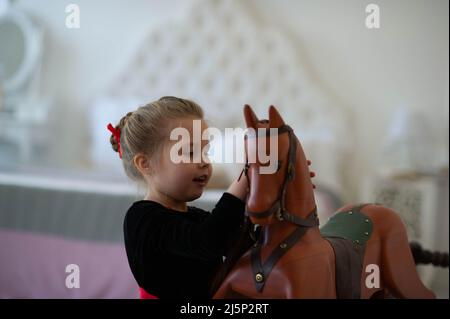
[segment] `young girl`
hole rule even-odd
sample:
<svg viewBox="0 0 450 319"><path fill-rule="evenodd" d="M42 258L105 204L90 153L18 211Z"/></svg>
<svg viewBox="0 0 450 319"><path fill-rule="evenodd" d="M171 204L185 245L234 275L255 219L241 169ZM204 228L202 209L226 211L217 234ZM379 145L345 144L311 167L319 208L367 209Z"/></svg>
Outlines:
<svg viewBox="0 0 450 319"><path fill-rule="evenodd" d="M174 97L165 97L148 104L126 114L114 129L111 124L107 127L112 133L110 140L114 150L119 152L126 173L131 179L146 183L148 191L145 198L133 203L126 213L124 224L124 236L126 252L131 270L139 286L149 294L161 298L210 298L224 276L223 256L227 255L233 245L240 241L248 219L244 217L246 195L248 185L245 177L234 181L220 199L211 213L186 204L201 196L212 174L211 165L203 160L199 163L174 163L170 157L171 147L178 142L169 139L171 130L178 127L183 127L193 134L193 120L201 120L201 130L208 128L201 107L192 101ZM194 157L192 151L181 156ZM202 141L202 150L209 141ZM213 286L213 278L220 271Z"/></svg>

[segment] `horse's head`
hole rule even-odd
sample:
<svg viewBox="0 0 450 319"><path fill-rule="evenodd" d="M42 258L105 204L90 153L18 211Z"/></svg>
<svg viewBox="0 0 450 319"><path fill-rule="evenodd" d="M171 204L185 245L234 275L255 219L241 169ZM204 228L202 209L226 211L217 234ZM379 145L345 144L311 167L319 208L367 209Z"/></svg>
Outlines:
<svg viewBox="0 0 450 319"><path fill-rule="evenodd" d="M276 220L286 219L297 224L308 223L303 219L316 208L308 164L301 146L292 130L284 121L274 106L269 107L269 120L259 120L249 105L244 106L244 115L248 131L245 141L245 149L247 162L245 170L249 183L250 188L246 206L246 211L253 223L261 225L267 225L272 223ZM286 209L288 204L295 205L295 212L291 205L289 213ZM265 151L260 149L265 146ZM267 158L261 157L268 154Z"/></svg>

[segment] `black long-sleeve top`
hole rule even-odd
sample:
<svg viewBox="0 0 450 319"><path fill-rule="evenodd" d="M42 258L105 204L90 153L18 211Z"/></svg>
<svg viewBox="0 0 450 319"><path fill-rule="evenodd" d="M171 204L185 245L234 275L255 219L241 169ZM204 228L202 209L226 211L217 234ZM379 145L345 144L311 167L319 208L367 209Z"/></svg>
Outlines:
<svg viewBox="0 0 450 319"><path fill-rule="evenodd" d="M139 286L159 298L178 298L187 299L210 298L209 291L210 283L218 269L222 265L223 259L239 235L244 219L245 203L235 196L225 192L211 213L195 207L189 206L187 212L183 212L167 208L155 201L145 200L134 202L127 212L124 221L124 236L126 252L131 270Z"/></svg>

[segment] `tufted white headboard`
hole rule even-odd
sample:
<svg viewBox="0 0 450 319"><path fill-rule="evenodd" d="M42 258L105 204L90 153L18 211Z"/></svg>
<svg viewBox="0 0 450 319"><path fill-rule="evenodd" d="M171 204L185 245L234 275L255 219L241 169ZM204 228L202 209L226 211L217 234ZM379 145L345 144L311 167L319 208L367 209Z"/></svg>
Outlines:
<svg viewBox="0 0 450 319"><path fill-rule="evenodd" d="M107 122L115 123L127 112L165 95L172 95L193 99L203 106L210 125L219 128L244 126L242 106L247 103L252 106L260 119L268 117L267 111L270 104L276 105L285 120L293 127L313 165L313 169L318 173L317 182L339 190L342 186L342 160L351 146L347 137L347 115L344 109L332 101L318 88L305 71L302 59L293 40L274 26L257 20L247 4L235 0L225 1L208 1L200 0L194 2L181 19L169 21L149 31L134 57L120 75L96 101L91 109L93 139L92 158L99 168L105 168L109 164L121 171L120 160L112 153L108 140L109 134L105 128ZM235 174L237 168L224 165L226 171Z"/></svg>

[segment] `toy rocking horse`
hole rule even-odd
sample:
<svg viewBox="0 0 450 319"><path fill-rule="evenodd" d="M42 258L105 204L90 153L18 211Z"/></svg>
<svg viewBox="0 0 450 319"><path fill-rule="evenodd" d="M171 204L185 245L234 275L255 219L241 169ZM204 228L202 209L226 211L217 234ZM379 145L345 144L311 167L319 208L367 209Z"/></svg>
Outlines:
<svg viewBox="0 0 450 319"><path fill-rule="evenodd" d="M269 120L259 121L249 105L245 105L244 112L246 126L258 133L253 136L246 135L245 144L247 160L244 172L249 184L249 192L246 203L246 213L253 224L260 225L260 232L255 244L240 257L215 293L214 298L378 298L390 296L398 298L435 298L434 294L423 285L417 273L414 258L403 222L393 210L376 204L347 205L339 209L319 231L313 187L307 161L299 140L274 107L269 107ZM270 139L278 139L278 170L272 174L260 174L259 169L262 165L258 158L255 163L248 163L248 146L250 138L265 139L267 147ZM448 254L437 253L440 265L448 267ZM270 128L277 128L277 135L272 135Z"/></svg>

